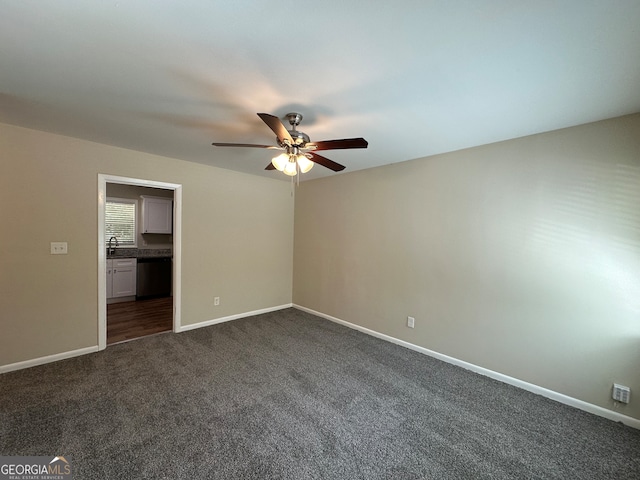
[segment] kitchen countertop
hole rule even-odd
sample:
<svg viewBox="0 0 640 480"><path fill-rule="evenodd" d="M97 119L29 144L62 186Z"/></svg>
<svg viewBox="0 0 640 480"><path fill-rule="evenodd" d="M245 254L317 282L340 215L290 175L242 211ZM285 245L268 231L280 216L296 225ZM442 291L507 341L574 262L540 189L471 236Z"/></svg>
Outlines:
<svg viewBox="0 0 640 480"><path fill-rule="evenodd" d="M148 249L126 248L116 248L114 253L112 254L107 253L107 259L120 258L163 258L172 257L172 249Z"/></svg>

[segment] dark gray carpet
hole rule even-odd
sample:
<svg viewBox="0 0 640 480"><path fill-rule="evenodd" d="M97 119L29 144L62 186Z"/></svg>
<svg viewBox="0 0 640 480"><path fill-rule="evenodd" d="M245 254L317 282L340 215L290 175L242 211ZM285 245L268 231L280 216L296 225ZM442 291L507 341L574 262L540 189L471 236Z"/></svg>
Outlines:
<svg viewBox="0 0 640 480"><path fill-rule="evenodd" d="M16 372L0 375L0 453L4 455L62 455L71 461L76 479L480 479L640 479L640 432L501 383L299 311L290 309L178 334L165 334L107 348L102 352Z"/></svg>

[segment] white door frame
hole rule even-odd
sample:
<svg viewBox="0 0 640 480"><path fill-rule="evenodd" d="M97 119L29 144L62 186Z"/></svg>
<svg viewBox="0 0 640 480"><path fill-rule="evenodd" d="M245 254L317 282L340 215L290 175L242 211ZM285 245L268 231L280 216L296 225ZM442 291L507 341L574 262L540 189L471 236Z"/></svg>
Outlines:
<svg viewBox="0 0 640 480"><path fill-rule="evenodd" d="M107 183L114 183L174 190L173 242L173 332L179 332L181 327L181 235L182 213L182 185L170 183L103 174L98 174L98 346L99 350L105 349L107 344L106 267L105 215L106 189Z"/></svg>

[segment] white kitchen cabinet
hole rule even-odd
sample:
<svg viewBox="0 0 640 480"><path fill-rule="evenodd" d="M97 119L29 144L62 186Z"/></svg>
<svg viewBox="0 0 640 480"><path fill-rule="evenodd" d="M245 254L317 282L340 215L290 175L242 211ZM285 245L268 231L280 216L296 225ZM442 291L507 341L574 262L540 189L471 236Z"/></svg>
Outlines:
<svg viewBox="0 0 640 480"><path fill-rule="evenodd" d="M173 202L171 199L167 198L147 196L141 196L142 200L142 214L143 224L142 233L168 234L172 234Z"/></svg>
<svg viewBox="0 0 640 480"><path fill-rule="evenodd" d="M134 258L115 258L113 259L108 259L106 267L107 273L107 299L121 298L126 297L135 297L136 293L137 260Z"/></svg>
<svg viewBox="0 0 640 480"><path fill-rule="evenodd" d="M113 280L112 261L111 258L106 261L106 270L107 274L106 285L107 292L106 297L107 299L111 299L113 296L113 288L112 284Z"/></svg>

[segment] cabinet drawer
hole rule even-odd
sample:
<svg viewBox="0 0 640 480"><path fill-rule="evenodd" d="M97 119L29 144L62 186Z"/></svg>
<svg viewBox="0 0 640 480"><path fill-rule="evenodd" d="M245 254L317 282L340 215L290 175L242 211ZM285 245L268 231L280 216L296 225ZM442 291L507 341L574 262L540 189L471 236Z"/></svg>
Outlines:
<svg viewBox="0 0 640 480"><path fill-rule="evenodd" d="M112 268L131 267L135 267L136 265L136 259L134 258L126 258L122 259L112 259Z"/></svg>

